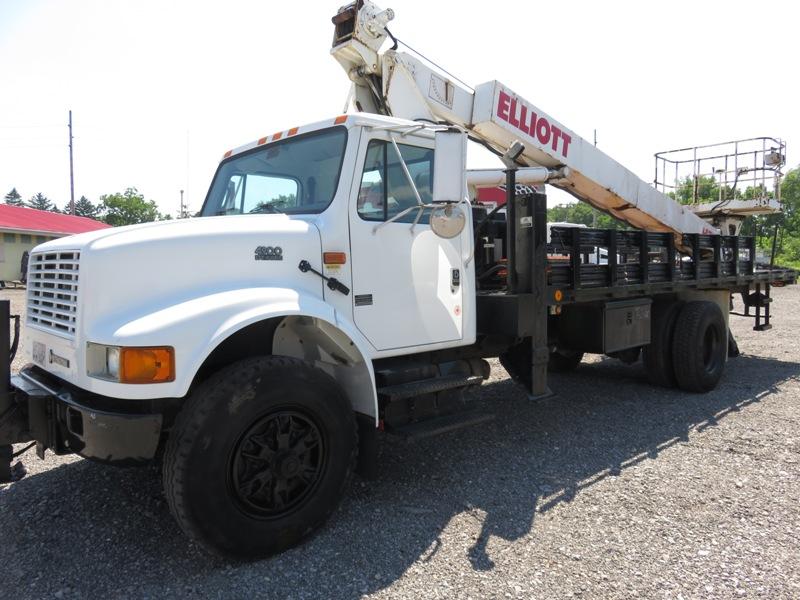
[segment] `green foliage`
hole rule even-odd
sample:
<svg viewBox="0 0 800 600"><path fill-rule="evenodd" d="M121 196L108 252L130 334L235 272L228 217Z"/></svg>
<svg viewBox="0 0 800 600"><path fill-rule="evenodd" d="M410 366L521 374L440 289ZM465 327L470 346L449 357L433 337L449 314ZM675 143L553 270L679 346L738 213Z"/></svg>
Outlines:
<svg viewBox="0 0 800 600"><path fill-rule="evenodd" d="M75 215L88 218L97 219L99 215L101 207L95 205L84 196L81 196L79 200L75 204Z"/></svg>
<svg viewBox="0 0 800 600"><path fill-rule="evenodd" d="M101 204L100 209L103 213L102 221L114 226L119 226L150 222L167 218L159 212L156 203L152 200L145 200L144 196L134 187L129 187L122 193L104 195L100 197Z"/></svg>
<svg viewBox="0 0 800 600"><path fill-rule="evenodd" d="M27 207L39 210L52 211L55 207L53 203L45 196L41 193L36 193L27 203Z"/></svg>
<svg viewBox="0 0 800 600"><path fill-rule="evenodd" d="M669 196L682 204L686 204L712 202L719 200L719 186L713 176L700 176L696 182L692 176L688 176L680 181L675 192L670 192Z"/></svg>
<svg viewBox="0 0 800 600"><path fill-rule="evenodd" d="M737 189L737 198L741 198L747 200L762 198L774 198L774 194L772 190L767 189L762 183L755 186L748 187L740 194Z"/></svg>
<svg viewBox="0 0 800 600"><path fill-rule="evenodd" d="M746 220L742 228L742 235L756 237L758 247L767 253L771 253L776 223L780 227L777 241L775 262L779 265L800 268L800 166L790 170L783 179L781 186L781 199L783 207L783 213L753 217ZM753 197L763 190L757 189L752 190L748 189L744 191L744 197Z"/></svg>
<svg viewBox="0 0 800 600"><path fill-rule="evenodd" d="M578 224L583 224L589 227L593 227L608 229L623 229L627 227L627 224L595 209L585 202L578 201L573 203L558 205L548 209L548 222L566 222Z"/></svg>
<svg viewBox="0 0 800 600"><path fill-rule="evenodd" d="M4 198L5 199L5 203L14 206L25 206L21 196L18 192L14 186L11 191L6 194Z"/></svg>
<svg viewBox="0 0 800 600"><path fill-rule="evenodd" d="M757 198L774 197L774 193L761 184L743 189L739 186L728 185L720 186L713 176L700 176L696 181L688 175L679 184L676 190L667 194L672 198L682 204L705 203L716 203L721 200L742 199L748 200Z"/></svg>

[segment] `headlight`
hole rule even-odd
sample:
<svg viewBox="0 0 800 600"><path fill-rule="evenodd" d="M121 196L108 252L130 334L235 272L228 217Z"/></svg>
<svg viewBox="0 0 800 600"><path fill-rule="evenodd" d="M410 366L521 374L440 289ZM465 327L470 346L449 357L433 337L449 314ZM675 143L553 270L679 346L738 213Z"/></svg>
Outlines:
<svg viewBox="0 0 800 600"><path fill-rule="evenodd" d="M106 355L105 359L106 371L111 378L118 380L119 378L120 350L118 347L106 347Z"/></svg>
<svg viewBox="0 0 800 600"><path fill-rule="evenodd" d="M87 372L89 376L101 379L123 383L141 384L158 383L174 381L175 377L175 368L174 349L168 346L150 347L121 347L91 343L87 345Z"/></svg>

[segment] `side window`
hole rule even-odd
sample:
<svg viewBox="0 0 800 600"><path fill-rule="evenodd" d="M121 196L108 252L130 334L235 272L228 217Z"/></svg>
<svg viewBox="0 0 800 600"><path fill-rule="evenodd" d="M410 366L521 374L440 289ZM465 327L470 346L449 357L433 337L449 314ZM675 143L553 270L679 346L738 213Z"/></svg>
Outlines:
<svg viewBox="0 0 800 600"><path fill-rule="evenodd" d="M363 219L373 221L385 221L385 205L386 189L385 166L385 143L375 141L371 141L368 147L362 179L357 202L358 213Z"/></svg>
<svg viewBox="0 0 800 600"><path fill-rule="evenodd" d="M362 219L373 221L384 221L417 204L416 196L403 170L402 165L392 144L378 140L372 140L368 147L357 206L358 212ZM397 144L423 203L429 203L432 198L433 149ZM411 211L394 222L411 223L416 219L418 211ZM428 223L430 211L426 211L419 222Z"/></svg>

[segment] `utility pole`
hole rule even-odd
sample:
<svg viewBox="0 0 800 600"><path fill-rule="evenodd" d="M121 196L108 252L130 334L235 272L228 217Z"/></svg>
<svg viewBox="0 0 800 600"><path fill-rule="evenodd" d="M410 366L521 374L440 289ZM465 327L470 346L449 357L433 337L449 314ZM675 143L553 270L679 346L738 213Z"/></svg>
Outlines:
<svg viewBox="0 0 800 600"><path fill-rule="evenodd" d="M180 207L179 218L183 219L184 218L188 218L188 212L187 208L184 203L184 191L182 188L180 191Z"/></svg>
<svg viewBox="0 0 800 600"><path fill-rule="evenodd" d="M69 150L70 172L70 209L69 211L71 215L75 215L74 185L73 160L73 136L72 113L73 111L69 110L69 121L68 125L69 129Z"/></svg>

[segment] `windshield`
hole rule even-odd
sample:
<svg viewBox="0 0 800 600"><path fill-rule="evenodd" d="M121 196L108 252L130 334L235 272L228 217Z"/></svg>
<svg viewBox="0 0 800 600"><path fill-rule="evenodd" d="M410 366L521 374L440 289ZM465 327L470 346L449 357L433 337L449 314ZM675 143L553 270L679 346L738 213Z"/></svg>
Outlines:
<svg viewBox="0 0 800 600"><path fill-rule="evenodd" d="M218 169L202 211L202 216L268 213L306 214L323 212L331 202L336 191L347 139L347 130L343 127L336 127L277 142L245 153L223 162Z"/></svg>

